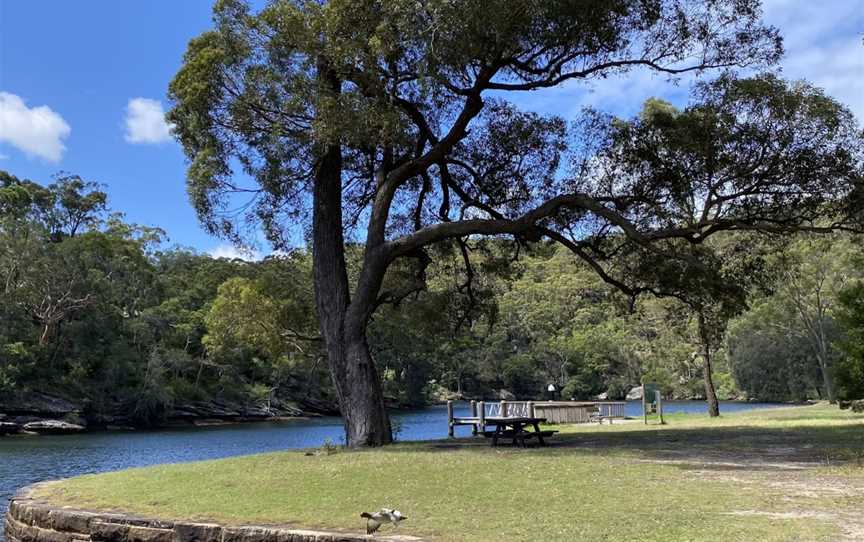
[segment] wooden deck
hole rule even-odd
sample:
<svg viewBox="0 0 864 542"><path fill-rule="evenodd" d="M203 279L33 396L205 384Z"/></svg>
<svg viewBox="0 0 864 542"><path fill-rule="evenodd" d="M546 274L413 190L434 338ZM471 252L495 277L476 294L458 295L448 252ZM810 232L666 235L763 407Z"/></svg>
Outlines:
<svg viewBox="0 0 864 542"><path fill-rule="evenodd" d="M498 402L470 401L471 416L465 417L454 416L453 401L447 401L448 419L448 435L453 437L456 425L469 425L473 427L472 434L485 433L489 418L510 418L517 417L544 418L551 424L602 422L607 419L611 424L614 419L624 419L626 403L622 401L604 402L549 401L502 401Z"/></svg>

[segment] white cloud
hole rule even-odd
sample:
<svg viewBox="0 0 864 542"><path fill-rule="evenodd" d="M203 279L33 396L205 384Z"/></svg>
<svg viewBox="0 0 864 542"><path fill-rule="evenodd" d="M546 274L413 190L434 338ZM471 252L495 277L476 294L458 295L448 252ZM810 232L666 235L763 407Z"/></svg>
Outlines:
<svg viewBox="0 0 864 542"><path fill-rule="evenodd" d="M864 45L861 40L864 27L864 13L859 2L850 2L846 0L825 0L818 2L807 0L766 0L764 7L764 20L778 27L783 37L786 53L781 63L783 75L788 79L805 79L819 87L851 109L860 121L864 121Z"/></svg>
<svg viewBox="0 0 864 542"><path fill-rule="evenodd" d="M9 158L9 156L5 154L0 154L0 161L4 160L8 160Z"/></svg>
<svg viewBox="0 0 864 542"><path fill-rule="evenodd" d="M248 261L257 261L262 259L262 254L254 250L246 248L239 248L233 245L225 244L220 244L208 253L214 258L240 259Z"/></svg>
<svg viewBox="0 0 864 542"><path fill-rule="evenodd" d="M864 13L860 3L847 0L764 0L764 23L776 26L784 39L786 53L779 65L783 77L791 80L804 79L821 88L852 110L860 121L864 122L864 34ZM515 102L520 107L545 114L557 114L568 120L576 118L583 107L588 106L621 116L630 116L638 112L644 100L650 97L660 97L678 106L686 105L691 87L697 78L692 74L681 77L678 85L671 84L666 77L646 69L635 69L623 74L612 74L608 78L586 81L574 80L557 87L529 93L499 93L502 98ZM719 71L709 71L701 76L701 80L710 80L718 75ZM753 71L746 69L739 72L743 77Z"/></svg>
<svg viewBox="0 0 864 542"><path fill-rule="evenodd" d="M129 100L126 110L125 124L126 132L124 136L125 140L130 143L141 143L146 144L168 142L171 138L171 131L173 127L166 122L165 115L161 102L156 100L138 97Z"/></svg>
<svg viewBox="0 0 864 542"><path fill-rule="evenodd" d="M5 142L24 152L28 156L37 156L52 162L58 162L66 149L62 140L68 137L71 131L70 127L60 115L46 106L28 108L23 99L14 94L0 91L0 142Z"/></svg>

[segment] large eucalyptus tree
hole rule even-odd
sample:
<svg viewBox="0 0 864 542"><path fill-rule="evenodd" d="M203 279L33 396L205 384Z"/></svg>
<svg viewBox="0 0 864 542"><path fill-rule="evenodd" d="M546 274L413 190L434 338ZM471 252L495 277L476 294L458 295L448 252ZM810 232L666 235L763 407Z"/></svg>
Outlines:
<svg viewBox="0 0 864 542"><path fill-rule="evenodd" d="M815 110L807 100L819 93L774 84L775 96L744 92L729 78L709 88L703 116L719 143L689 150L709 162L696 164L676 163L675 151L642 158L615 136L618 124L599 117L571 131L563 119L523 112L504 99L510 93L540 89L640 69L674 75L711 69L772 65L783 52L777 30L762 25L758 0L570 0L395 0L271 1L257 13L240 0L219 0L214 9L214 28L193 40L169 89L174 105L168 116L189 159L188 191L202 221L212 232L239 239L244 225L260 221L273 245L279 247L310 222L318 316L350 445L381 445L392 440L377 371L366 341L366 327L377 305L406 295L405 285L391 289L385 275L399 258L414 264L419 288L432 243L478 235L509 235L525 241L547 237L565 244L606 279L635 295L649 285L624 282L606 263L617 242L658 255L652 245L696 244L717 231L742 228L792 228L813 217L813 209L848 192L850 160L844 158L841 140L848 135L843 110L828 100ZM348 273L345 252L350 243L363 247L362 267ZM792 141L747 136L769 134L779 113ZM712 152L725 158L712 167ZM815 129L805 138L798 129Z"/></svg>

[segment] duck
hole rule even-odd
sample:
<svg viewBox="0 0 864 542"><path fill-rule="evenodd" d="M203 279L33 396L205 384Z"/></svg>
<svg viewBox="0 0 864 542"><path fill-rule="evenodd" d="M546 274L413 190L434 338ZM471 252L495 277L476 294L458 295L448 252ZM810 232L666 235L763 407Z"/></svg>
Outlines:
<svg viewBox="0 0 864 542"><path fill-rule="evenodd" d="M390 523L395 527L398 527L398 523L408 518L399 511L400 510L385 508L381 508L378 512L368 513L370 512L362 512L359 517L367 519L366 530L367 534L371 535L375 533L383 524Z"/></svg>

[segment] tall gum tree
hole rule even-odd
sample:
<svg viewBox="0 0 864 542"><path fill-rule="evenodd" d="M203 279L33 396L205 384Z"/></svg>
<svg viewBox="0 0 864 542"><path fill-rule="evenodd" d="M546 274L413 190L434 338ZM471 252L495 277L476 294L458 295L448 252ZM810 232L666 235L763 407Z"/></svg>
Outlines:
<svg viewBox="0 0 864 542"><path fill-rule="evenodd" d="M634 296L643 293L676 298L688 307L694 319L710 416L719 416L719 405L712 377L714 352L721 343L729 319L746 309L749 290L765 288L768 244L757 236L810 232L822 234L845 230L861 234L861 204L856 194L862 187L862 134L852 114L817 89L803 82L788 84L771 75L737 81L727 74L712 82L696 85L692 103L681 111L657 99L648 100L638 118L591 123L607 127L600 150L592 155L591 179L632 198L632 205L650 205L654 208L643 216L659 223L661 232L650 232L651 243L632 235L602 236L601 250L592 252L592 259L606 261L606 277Z"/></svg>
<svg viewBox="0 0 864 542"><path fill-rule="evenodd" d="M634 294L645 288L621 282L609 265L610 236L650 252L652 244L697 244L717 231L765 225L788 228L808 218L793 214L779 226L770 219L796 195L814 205L825 199L825 189L809 197L808 179L775 153L763 158L772 174L753 173L751 182L711 176L698 222L680 221L673 211L682 203L669 197L675 190L658 171L647 187L630 183L655 165L651 163L612 182L602 174L614 166L597 151L611 142L609 122L590 122L574 132L563 119L521 112L501 96L644 68L669 75L774 64L783 52L777 30L762 25L758 0L696 2L667 0L560 1L338 0L327 2L273 0L257 13L240 0L221 0L214 6L214 28L192 40L169 90L174 104L168 116L189 160L188 192L202 222L212 232L239 240L244 226L260 221L274 247L285 248L291 235L310 223L317 311L350 446L382 445L392 440L379 377L367 344L366 327L377 305L406 296L405 287L391 287L386 272L400 258L413 264L419 289L431 244L478 235L508 235L524 241L547 237L565 244L605 279ZM826 112L818 143L803 142L816 162L835 150L844 129L831 125L833 110ZM848 192L848 171L841 165L822 181L835 198ZM363 246L361 268L348 271L344 252L349 245ZM758 142L748 152L757 160Z"/></svg>

